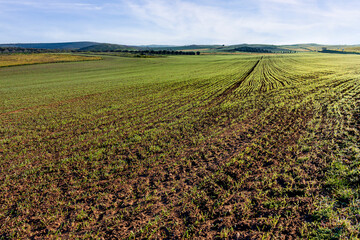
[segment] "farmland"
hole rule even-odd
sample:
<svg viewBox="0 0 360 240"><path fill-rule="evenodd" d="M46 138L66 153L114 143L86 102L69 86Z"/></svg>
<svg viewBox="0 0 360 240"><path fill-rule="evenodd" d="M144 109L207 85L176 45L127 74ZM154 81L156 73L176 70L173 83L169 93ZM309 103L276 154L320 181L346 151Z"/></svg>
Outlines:
<svg viewBox="0 0 360 240"><path fill-rule="evenodd" d="M26 65L46 63L69 62L80 61L99 60L102 58L96 57L79 56L67 54L50 54L44 53L42 54L4 54L0 55L0 67L17 66L22 65Z"/></svg>
<svg viewBox="0 0 360 240"><path fill-rule="evenodd" d="M360 109L360 56L304 53L277 55L221 55L173 56L154 58L134 58L104 55L102 60L31 65L0 68L0 239L113 238L127 239L156 238L180 239L203 238L267 239L326 238L358 238L360 233L360 151L359 147Z"/></svg>

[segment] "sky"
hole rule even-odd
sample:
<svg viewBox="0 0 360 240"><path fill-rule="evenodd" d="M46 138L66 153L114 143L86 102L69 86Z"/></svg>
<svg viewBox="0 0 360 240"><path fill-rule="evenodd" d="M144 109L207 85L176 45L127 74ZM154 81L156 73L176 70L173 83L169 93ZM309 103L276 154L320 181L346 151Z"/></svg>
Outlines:
<svg viewBox="0 0 360 240"><path fill-rule="evenodd" d="M168 45L213 44L223 44L228 45L246 43L279 44L313 43L326 44L360 44L360 1L354 0L224 0L79 0L0 0L0 43L32 43L55 42L91 41L130 45L147 45L151 44Z"/></svg>

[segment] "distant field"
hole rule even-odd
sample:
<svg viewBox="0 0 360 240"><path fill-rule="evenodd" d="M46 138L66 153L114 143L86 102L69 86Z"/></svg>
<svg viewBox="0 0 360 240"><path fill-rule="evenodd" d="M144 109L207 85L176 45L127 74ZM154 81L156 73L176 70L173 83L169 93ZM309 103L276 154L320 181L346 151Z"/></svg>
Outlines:
<svg viewBox="0 0 360 240"><path fill-rule="evenodd" d="M360 53L360 47L348 47L343 49L345 50L343 51L354 52Z"/></svg>
<svg viewBox="0 0 360 240"><path fill-rule="evenodd" d="M258 55L262 56L271 55L276 55L280 53L262 53L250 52L252 53L246 52L213 52L209 51L207 52L205 51L200 54L205 55L247 55L245 56L253 55Z"/></svg>
<svg viewBox="0 0 360 240"><path fill-rule="evenodd" d="M360 235L360 138L360 55L307 54L170 56L165 58L134 58L104 55L102 61L91 61L21 66L0 69L0 239L85 239L163 239L229 239L357 239Z"/></svg>
<svg viewBox="0 0 360 240"><path fill-rule="evenodd" d="M98 57L93 57L81 56L66 54L46 54L43 53L39 54L8 54L0 55L0 67L14 66L21 65L28 65L33 64L48 63L67 62L80 61L99 60L102 58Z"/></svg>

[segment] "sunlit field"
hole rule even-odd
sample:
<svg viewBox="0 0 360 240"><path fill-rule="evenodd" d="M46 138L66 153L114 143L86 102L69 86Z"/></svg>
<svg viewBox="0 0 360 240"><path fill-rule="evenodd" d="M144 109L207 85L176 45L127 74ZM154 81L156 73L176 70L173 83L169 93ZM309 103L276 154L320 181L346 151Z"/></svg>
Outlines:
<svg viewBox="0 0 360 240"><path fill-rule="evenodd" d="M170 56L158 58L134 58L103 55L103 60L32 65L0 68L0 239L54 239L59 238L126 239L159 238L176 239L211 238L266 239L357 238L360 232L360 157L359 153L360 103L360 55L300 54ZM35 60L19 59L20 64ZM5 61L1 55L0 66Z"/></svg>
<svg viewBox="0 0 360 240"><path fill-rule="evenodd" d="M82 61L95 60L99 60L102 58L98 57L93 57L81 56L66 54L56 54L41 53L37 54L6 54L0 55L0 67L4 67L22 65L26 65L46 63L67 62Z"/></svg>

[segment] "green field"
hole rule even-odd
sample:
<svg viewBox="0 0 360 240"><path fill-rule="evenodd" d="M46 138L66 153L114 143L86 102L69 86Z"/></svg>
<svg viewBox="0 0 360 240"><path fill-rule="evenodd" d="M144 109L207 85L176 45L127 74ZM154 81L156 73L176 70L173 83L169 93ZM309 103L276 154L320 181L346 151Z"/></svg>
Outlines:
<svg viewBox="0 0 360 240"><path fill-rule="evenodd" d="M357 239L360 235L360 151L359 147L360 109L360 56L309 53L277 55L221 55L173 56L158 58L137 58L106 56L100 61L45 64L0 68L0 239L52 239L61 238L76 239L140 239L145 238L190 239L196 238L279 239Z"/></svg>

